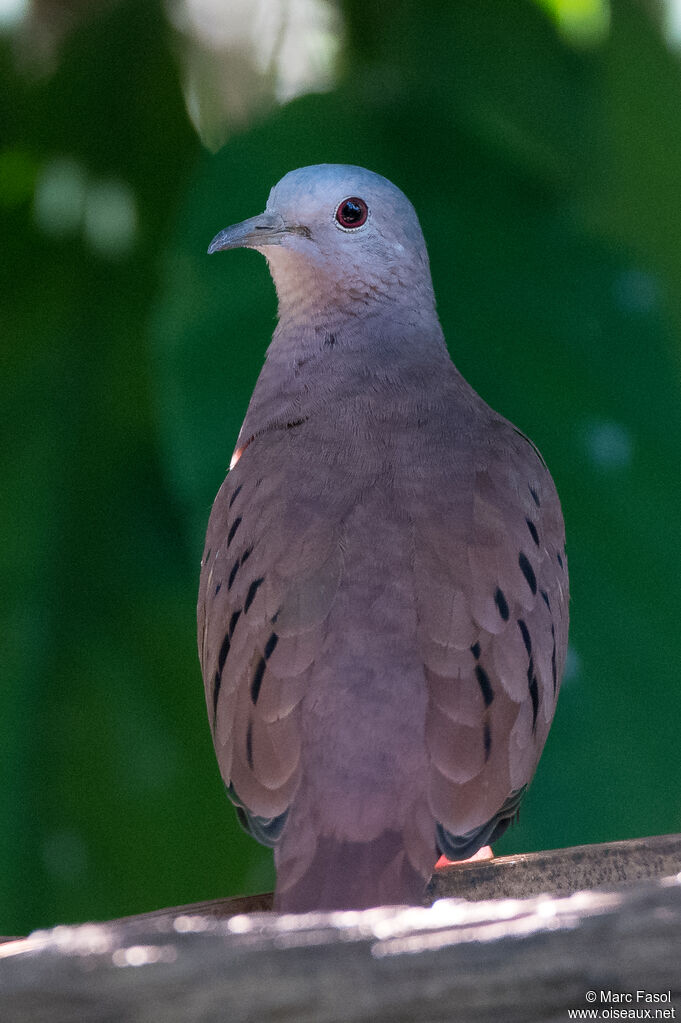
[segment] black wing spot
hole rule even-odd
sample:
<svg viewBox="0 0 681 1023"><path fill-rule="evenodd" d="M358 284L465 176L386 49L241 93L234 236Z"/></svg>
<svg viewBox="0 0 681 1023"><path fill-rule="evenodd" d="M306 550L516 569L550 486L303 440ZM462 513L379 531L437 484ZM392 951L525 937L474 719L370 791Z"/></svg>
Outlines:
<svg viewBox="0 0 681 1023"><path fill-rule="evenodd" d="M272 654L278 642L278 633L272 632L265 646L264 650L264 654L265 660L268 660Z"/></svg>
<svg viewBox="0 0 681 1023"><path fill-rule="evenodd" d="M535 544L539 547L539 538L537 529L535 523L530 519L526 517L526 523L531 536Z"/></svg>
<svg viewBox="0 0 681 1023"><path fill-rule="evenodd" d="M536 491L531 485L529 491L537 507L540 507L540 500Z"/></svg>
<svg viewBox="0 0 681 1023"><path fill-rule="evenodd" d="M230 545L238 528L242 521L242 517L238 516L234 521L229 529L227 541L227 546Z"/></svg>
<svg viewBox="0 0 681 1023"><path fill-rule="evenodd" d="M239 484L236 488L231 496L229 501L228 508L231 508L233 504L237 498L242 489L243 484Z"/></svg>
<svg viewBox="0 0 681 1023"><path fill-rule="evenodd" d="M558 552L557 555L557 560L561 569L564 569L564 564L560 552Z"/></svg>
<svg viewBox="0 0 681 1023"><path fill-rule="evenodd" d="M249 558L252 551L252 547L250 547L245 550L240 559L237 559L231 570L228 582L228 590L231 589L239 569Z"/></svg>
<svg viewBox="0 0 681 1023"><path fill-rule="evenodd" d="M230 647L230 637L231 633L227 632L224 637L219 651L218 660L218 672L221 677L225 663Z"/></svg>
<svg viewBox="0 0 681 1023"><path fill-rule="evenodd" d="M494 694L489 677L480 664L475 665L475 672L478 683L480 687L485 705L487 708L491 704L494 698Z"/></svg>
<svg viewBox="0 0 681 1023"><path fill-rule="evenodd" d="M528 657L531 657L532 651L531 640L528 628L524 620L520 618L517 623L521 633Z"/></svg>
<svg viewBox="0 0 681 1023"><path fill-rule="evenodd" d="M478 660L480 656L481 652L481 648L479 642L477 642L471 646L470 649L475 659Z"/></svg>
<svg viewBox="0 0 681 1023"><path fill-rule="evenodd" d="M484 745L485 761L488 761L490 756L491 750L491 734L490 725L488 721L484 721L484 730L483 737Z"/></svg>
<svg viewBox="0 0 681 1023"><path fill-rule="evenodd" d="M531 658L527 674L528 682L528 686L532 702L532 706L533 718L532 727L533 733L536 729L536 725L539 699L537 679L534 670L533 660Z"/></svg>
<svg viewBox="0 0 681 1023"><path fill-rule="evenodd" d="M543 600L550 612L551 609L548 595L546 591L542 589L540 592Z"/></svg>
<svg viewBox="0 0 681 1023"><path fill-rule="evenodd" d="M521 552L518 560L519 566L527 582L530 589L533 594L537 594L537 583L535 573L531 565L524 552Z"/></svg>
<svg viewBox="0 0 681 1023"><path fill-rule="evenodd" d="M250 690L251 699L253 704L257 704L258 699L266 666L266 661L265 657L261 657L259 660L253 675Z"/></svg>
<svg viewBox="0 0 681 1023"><path fill-rule="evenodd" d="M217 596L220 591L222 586L222 582L219 582L216 586L215 588L214 595Z"/></svg>
<svg viewBox="0 0 681 1023"><path fill-rule="evenodd" d="M210 558L212 550L213 549L209 547L205 553L204 555L203 562L204 567L208 562Z"/></svg>
<svg viewBox="0 0 681 1023"><path fill-rule="evenodd" d="M249 722L246 735L246 755L248 766L253 770L253 761L252 738L252 722Z"/></svg>
<svg viewBox="0 0 681 1023"><path fill-rule="evenodd" d="M241 610L236 610L232 615L230 621L228 632L230 639L233 635L236 625L241 615Z"/></svg>
<svg viewBox="0 0 681 1023"><path fill-rule="evenodd" d="M255 597L260 586L264 580L264 577L259 577L252 582L247 593L244 605L244 613L247 613Z"/></svg>
<svg viewBox="0 0 681 1023"><path fill-rule="evenodd" d="M507 601L503 592L500 588L497 588L494 599L500 615L504 621L508 621L509 617L509 609Z"/></svg>

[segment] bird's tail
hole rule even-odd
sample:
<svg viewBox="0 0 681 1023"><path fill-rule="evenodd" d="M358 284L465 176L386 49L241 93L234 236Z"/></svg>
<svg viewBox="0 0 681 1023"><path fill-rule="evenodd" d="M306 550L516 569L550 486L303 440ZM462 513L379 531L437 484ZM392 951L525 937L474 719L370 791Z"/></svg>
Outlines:
<svg viewBox="0 0 681 1023"><path fill-rule="evenodd" d="M281 851L277 849L277 882L274 907L278 912L304 912L316 910L362 909L387 904L422 904L426 879L414 868L405 852L403 832L394 830L386 830L378 837L368 842L352 842L325 836L318 840L313 856L303 874L296 879L297 870L295 860L285 859L285 841Z"/></svg>

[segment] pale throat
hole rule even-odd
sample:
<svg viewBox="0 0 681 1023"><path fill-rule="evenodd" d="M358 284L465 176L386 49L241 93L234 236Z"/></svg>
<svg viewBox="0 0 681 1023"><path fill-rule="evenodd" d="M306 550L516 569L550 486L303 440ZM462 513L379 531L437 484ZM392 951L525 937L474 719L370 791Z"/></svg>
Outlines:
<svg viewBox="0 0 681 1023"><path fill-rule="evenodd" d="M398 320L400 306L411 318L414 312L413 303L414 295L401 285L393 274L385 279L374 269L373 274L363 267L361 275L356 267L341 267L336 264L329 265L308 259L299 253L280 246L262 247L277 291L279 324L306 322L310 324L324 323L332 329L334 324L361 316L366 319L388 315ZM430 296L426 303L430 313L433 309L432 290L429 285Z"/></svg>

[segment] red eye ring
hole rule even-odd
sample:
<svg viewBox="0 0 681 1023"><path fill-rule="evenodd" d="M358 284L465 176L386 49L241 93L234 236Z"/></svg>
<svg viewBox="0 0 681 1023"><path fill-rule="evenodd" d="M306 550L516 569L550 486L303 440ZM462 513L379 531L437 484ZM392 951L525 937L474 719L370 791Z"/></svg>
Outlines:
<svg viewBox="0 0 681 1023"><path fill-rule="evenodd" d="M364 200L355 196L351 196L341 201L336 210L335 215L335 219L341 227L347 230L352 230L360 227L366 222L368 215L368 206Z"/></svg>

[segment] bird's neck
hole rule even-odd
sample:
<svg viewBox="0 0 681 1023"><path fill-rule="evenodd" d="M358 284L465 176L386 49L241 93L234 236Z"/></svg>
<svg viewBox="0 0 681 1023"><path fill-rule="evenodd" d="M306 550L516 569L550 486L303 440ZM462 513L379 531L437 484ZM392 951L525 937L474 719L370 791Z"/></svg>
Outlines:
<svg viewBox="0 0 681 1023"><path fill-rule="evenodd" d="M356 269L310 261L296 252L279 247L269 247L265 252L278 296L278 325L274 341L290 336L296 337L298 346L306 336L320 337L344 335L346 346L354 336L360 342L362 337L378 333L389 336L415 333L425 337L437 337L444 346L428 267L395 266L391 271L362 267Z"/></svg>
<svg viewBox="0 0 681 1023"><path fill-rule="evenodd" d="M395 408L411 392L435 397L455 371L450 359L436 312L429 272L402 274L411 281L409 288L402 286L397 272L388 281L366 269L356 277L346 268L342 276L332 267L320 266L280 247L268 247L266 253L279 298L279 319L239 437L240 444L269 429L307 420L322 408L332 412L352 403L363 393L371 395L373 403Z"/></svg>
<svg viewBox="0 0 681 1023"><path fill-rule="evenodd" d="M342 411L357 404L363 394L374 408L399 410L409 395L418 394L426 401L438 402L454 376L459 376L450 359L437 318L433 315L427 328L398 322L376 313L372 319L352 316L319 317L318 311L315 316L293 315L281 319L275 332L249 406L239 439L240 444L265 431L306 421L324 410L340 424Z"/></svg>

